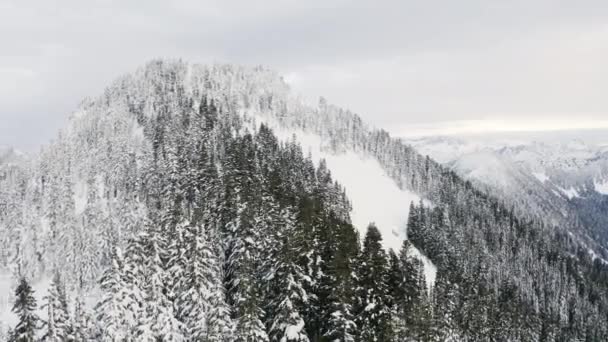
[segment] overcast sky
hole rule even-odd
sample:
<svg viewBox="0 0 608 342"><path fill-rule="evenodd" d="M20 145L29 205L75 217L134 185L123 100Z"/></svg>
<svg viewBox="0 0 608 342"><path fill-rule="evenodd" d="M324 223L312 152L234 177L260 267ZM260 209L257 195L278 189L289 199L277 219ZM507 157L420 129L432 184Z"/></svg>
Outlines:
<svg viewBox="0 0 608 342"><path fill-rule="evenodd" d="M432 0L366 1L302 0L246 1L60 1L0 0L0 145L12 145L29 150L51 139L83 97L97 95L114 79L156 57L178 57L197 63L222 62L267 66L279 70L300 94L312 100L322 95L331 102L355 111L368 121L400 135L473 132L483 130L525 130L608 127L608 1L510 0L436 1Z"/></svg>

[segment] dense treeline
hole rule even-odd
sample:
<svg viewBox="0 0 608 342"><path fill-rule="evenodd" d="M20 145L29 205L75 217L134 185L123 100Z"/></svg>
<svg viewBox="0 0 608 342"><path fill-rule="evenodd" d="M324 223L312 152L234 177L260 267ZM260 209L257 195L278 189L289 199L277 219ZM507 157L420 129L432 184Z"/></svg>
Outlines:
<svg viewBox="0 0 608 342"><path fill-rule="evenodd" d="M588 256L588 251L575 244L571 236L556 229L551 231L534 222L522 222L489 200L460 211L426 207L422 204L412 205L408 225L408 239L426 253L437 264L439 276L434 291L437 303L444 302L445 318L464 335L476 340L499 340L507 336L515 340L530 341L601 341L607 339L606 322L606 276L607 266L598 260L592 261ZM486 216L478 217L470 216L475 212L485 212ZM461 207L455 203L453 210ZM578 254L569 254L576 249Z"/></svg>
<svg viewBox="0 0 608 342"><path fill-rule="evenodd" d="M282 80L265 70L218 66L208 68L158 61L120 80L99 99L85 102L66 132L27 164L0 168L0 267L20 279L14 310L20 319L10 340L29 341L33 327L49 340L286 341L504 341L602 341L607 339L607 289L606 266L592 258L567 227L548 227L539 220L525 218L381 130L370 130L357 116L322 102L314 109L291 99ZM349 220L350 203L322 161L316 166L294 141L280 143L268 126L255 123L259 118L284 128L318 134L332 152L351 150L376 158L400 187L420 193L428 202L411 205L408 226L409 239L400 251L383 251L379 231L372 224L361 238ZM55 276L38 313L29 282L50 274ZM426 284L422 263L414 256L415 245L439 268L435 284ZM101 295L90 298L100 286Z"/></svg>

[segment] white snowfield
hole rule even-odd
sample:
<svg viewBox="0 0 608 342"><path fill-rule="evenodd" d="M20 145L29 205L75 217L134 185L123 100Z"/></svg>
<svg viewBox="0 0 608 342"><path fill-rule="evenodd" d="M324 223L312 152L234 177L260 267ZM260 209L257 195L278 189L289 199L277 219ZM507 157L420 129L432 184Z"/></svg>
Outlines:
<svg viewBox="0 0 608 342"><path fill-rule="evenodd" d="M557 187L564 195L568 197L568 199L572 199L576 197L579 197L579 194L577 190L573 187L571 187L567 189L557 186Z"/></svg>
<svg viewBox="0 0 608 342"><path fill-rule="evenodd" d="M594 181L594 187L597 192L606 195L608 195L608 180L601 181L595 180Z"/></svg>
<svg viewBox="0 0 608 342"><path fill-rule="evenodd" d="M544 172L533 172L532 175L542 183L544 183L550 180L550 176L549 178Z"/></svg>

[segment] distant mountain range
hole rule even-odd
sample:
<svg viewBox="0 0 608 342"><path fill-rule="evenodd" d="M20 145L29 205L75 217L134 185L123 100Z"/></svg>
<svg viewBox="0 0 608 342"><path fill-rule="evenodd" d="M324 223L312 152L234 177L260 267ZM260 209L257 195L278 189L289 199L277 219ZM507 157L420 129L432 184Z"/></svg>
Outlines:
<svg viewBox="0 0 608 342"><path fill-rule="evenodd" d="M446 165L464 178L500 194L511 204L519 208L520 212L543 217L546 222L553 224L567 224L584 228L589 238L604 248L608 247L608 211L606 207L608 196L608 145L599 140L584 141L586 131L578 132L579 139L573 139L571 132L555 133L549 138L540 139L530 136L520 135L516 139L497 136L491 139L487 137L426 137L406 140L421 153L426 154Z"/></svg>

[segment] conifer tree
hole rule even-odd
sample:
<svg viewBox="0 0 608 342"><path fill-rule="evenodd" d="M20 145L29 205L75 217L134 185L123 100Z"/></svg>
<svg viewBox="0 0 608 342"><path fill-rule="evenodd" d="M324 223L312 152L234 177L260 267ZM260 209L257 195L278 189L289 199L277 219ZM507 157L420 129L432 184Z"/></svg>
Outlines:
<svg viewBox="0 0 608 342"><path fill-rule="evenodd" d="M226 302L226 291L222 283L218 280L215 284L209 299L210 309L206 317L206 324L207 328L206 333L206 340L210 342L230 342L234 340L234 323L231 316L231 309Z"/></svg>
<svg viewBox="0 0 608 342"><path fill-rule="evenodd" d="M176 286L173 291L175 296L174 305L176 309L175 314L184 326L184 335L197 339L203 339L207 334L207 330L215 328L205 325L212 308L211 300L217 285L221 281L218 261L213 248L210 244L213 240L206 230L186 224L179 228L185 232L186 247L182 255L175 256L183 258L183 261L170 261L174 266L169 269L170 273L177 278ZM182 271L174 269L180 266L185 267Z"/></svg>
<svg viewBox="0 0 608 342"><path fill-rule="evenodd" d="M15 301L12 310L18 317L18 322L11 335L10 342L32 342L36 341L36 337L39 326L39 319L35 312L37 308L34 292L27 280L22 277L15 291Z"/></svg>
<svg viewBox="0 0 608 342"><path fill-rule="evenodd" d="M268 273L265 279L270 280L272 288L270 302L270 309L273 317L269 328L270 336L273 341L308 342L309 340L305 328L305 323L301 312L308 302L308 295L306 291L306 278L303 270L296 262L301 256L300 242L302 238L295 229L292 215L288 212L284 212L282 216L281 225L276 227L277 241L281 246L274 256L277 260Z"/></svg>
<svg viewBox="0 0 608 342"><path fill-rule="evenodd" d="M135 335L134 329L136 325L136 316L135 307L131 304L135 299L125 294L129 287L127 282L125 264L122 254L119 248L115 248L112 260L112 266L106 270L100 280L100 287L103 292L102 298L95 308L95 311L98 324L98 331L102 339L117 341L124 340Z"/></svg>
<svg viewBox="0 0 608 342"><path fill-rule="evenodd" d="M167 279L168 275L165 266L167 253L166 248L166 241L158 229L153 229L149 227L144 252L141 268L144 280L142 284L143 299L142 314L137 324L138 338L143 341L155 341L159 340L175 342L183 341L185 339L182 325L175 316L173 305L172 301L168 298Z"/></svg>
<svg viewBox="0 0 608 342"><path fill-rule="evenodd" d="M447 277L446 272L439 272L433 289L434 296L433 301L433 325L435 326L437 333L438 340L449 342L454 342L462 339L459 333L456 325L456 321L458 309L458 300L460 296L458 292L458 288L456 284L451 283Z"/></svg>
<svg viewBox="0 0 608 342"><path fill-rule="evenodd" d="M393 333L391 323L391 311L389 307L389 290L387 286L387 275L388 267L386 255L381 245L382 238L378 228L373 224L369 224L367 232L363 244L363 248L359 259L360 263L358 270L358 298L357 323L359 330L359 338L363 341L391 341Z"/></svg>
<svg viewBox="0 0 608 342"><path fill-rule="evenodd" d="M91 316L89 312L86 311L84 303L82 298L82 294L79 294L75 299L73 321L72 319L74 341L91 341L94 333L94 323Z"/></svg>
<svg viewBox="0 0 608 342"><path fill-rule="evenodd" d="M48 295L43 298L45 302L42 307L46 309L48 318L44 323L44 332L43 341L65 341L74 340L73 331L71 320L68 309L67 297L65 291L65 287L58 272L56 272L50 286Z"/></svg>
<svg viewBox="0 0 608 342"><path fill-rule="evenodd" d="M340 222L330 215L330 222L333 221L328 227L335 227L331 234L333 238L335 247L335 253L328 262L327 272L330 274L330 295L327 297L330 303L328 313L325 336L331 340L346 341L354 341L357 333L357 326L355 322L354 309L356 289L352 284L356 284L356 268L355 263L359 255L359 240L353 226L344 222Z"/></svg>
<svg viewBox="0 0 608 342"><path fill-rule="evenodd" d="M412 256L411 248L411 243L405 239L399 254L401 273L397 290L393 290L394 302L393 312L395 316L393 319L397 340L402 340L406 341L417 340L421 330L420 323L420 319L423 304L422 300L425 289L421 283L421 265L420 261Z"/></svg>
<svg viewBox="0 0 608 342"><path fill-rule="evenodd" d="M235 309L235 337L237 341L268 341L268 336L262 320L264 314L261 301L263 295L259 281L262 275L260 265L263 260L262 255L263 247L271 245L266 241L268 235L263 234L261 222L257 209L254 190L255 168L255 157L253 141L251 134L247 134L233 143L229 161L232 171L228 176L227 182L234 191L234 196L231 200L230 206L235 209L231 213L226 226L227 244L227 271L230 300Z"/></svg>

